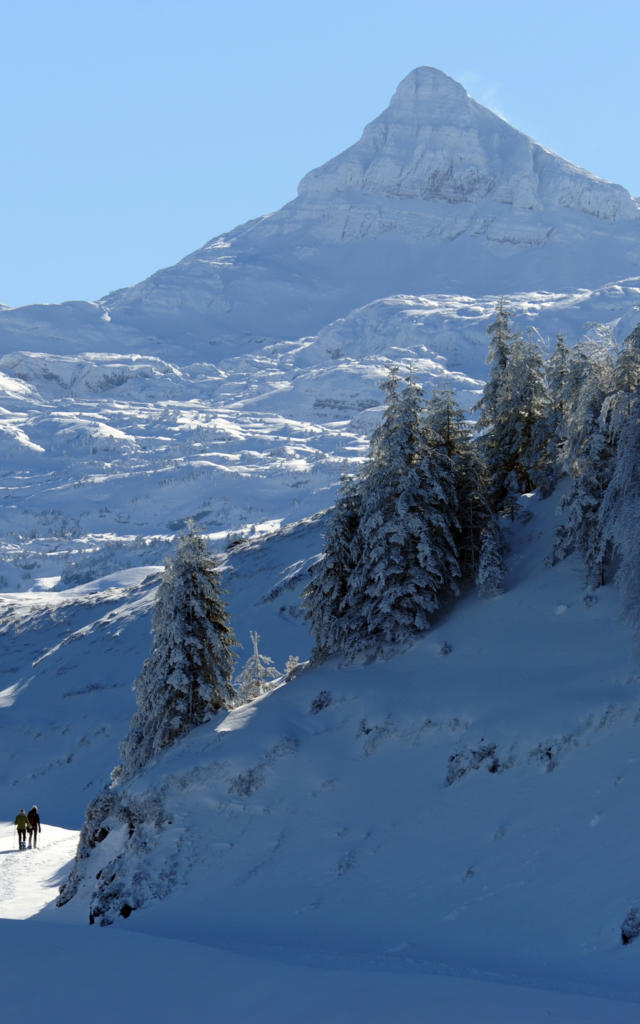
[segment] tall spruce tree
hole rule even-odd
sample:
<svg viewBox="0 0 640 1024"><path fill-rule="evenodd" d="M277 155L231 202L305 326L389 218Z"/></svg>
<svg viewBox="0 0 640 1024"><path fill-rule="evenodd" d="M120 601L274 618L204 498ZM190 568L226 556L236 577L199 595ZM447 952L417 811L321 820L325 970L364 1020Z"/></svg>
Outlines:
<svg viewBox="0 0 640 1024"><path fill-rule="evenodd" d="M234 659L235 640L224 604L217 565L208 555L203 538L191 527L179 538L175 553L168 561L157 595L152 622L153 639L151 653L135 683L137 709L133 716L128 733L121 746L121 767L116 770L116 777L129 776L142 768L162 751L218 711L231 705L235 696L231 681Z"/></svg>
<svg viewBox="0 0 640 1024"><path fill-rule="evenodd" d="M343 475L335 506L328 517L322 556L312 569L310 580L303 593L303 609L315 639L313 659L322 659L333 653L346 650L349 635L355 630L355 609L351 603L352 595L349 588L349 579L359 560L359 536L358 529L360 520L361 486L359 479L349 475Z"/></svg>
<svg viewBox="0 0 640 1024"><path fill-rule="evenodd" d="M629 413L619 433L614 468L599 509L599 528L601 539L601 557L606 557L607 545L617 554L618 568L616 575L620 588L624 613L631 623L636 634L640 634L640 393L637 389L631 400Z"/></svg>
<svg viewBox="0 0 640 1024"><path fill-rule="evenodd" d="M608 557L607 547L603 543L599 510L613 472L614 443L606 410L605 400L611 391L614 365L613 353L609 339L580 344L571 352L567 389L569 400L567 435L564 457L566 466L571 478L571 488L561 505L567 517L556 533L554 557L561 558L576 550L581 554L585 565L588 585L598 586L605 582Z"/></svg>
<svg viewBox="0 0 640 1024"><path fill-rule="evenodd" d="M503 546L499 523L496 517L492 517L488 522L482 534L479 562L476 577L476 583L479 594L484 597L491 597L496 596L502 592L502 584L504 575Z"/></svg>
<svg viewBox="0 0 640 1024"><path fill-rule="evenodd" d="M458 510L458 528L455 538L462 578L475 579L479 566L483 533L493 516L488 497L487 477L478 446L474 441L463 411L449 388L435 389L425 406L425 421L441 441L451 463Z"/></svg>
<svg viewBox="0 0 640 1024"><path fill-rule="evenodd" d="M487 476L489 500L492 508L496 513L514 509L519 491L514 466L513 420L510 389L510 368L512 349L516 335L512 329L510 312L504 307L504 301L500 300L492 320L486 329L490 339L488 349L487 362L490 368L488 378L481 397L475 408L478 413L477 425L483 433L480 440Z"/></svg>
<svg viewBox="0 0 640 1024"><path fill-rule="evenodd" d="M547 419L545 426L546 446L546 456L540 469L539 484L545 497L554 490L562 474L563 455L567 441L569 398L569 376L570 352L562 335L558 335L554 350L545 367L548 400Z"/></svg>
<svg viewBox="0 0 640 1024"><path fill-rule="evenodd" d="M361 501L357 540L358 562L349 578L347 600L354 613L345 653L352 656L362 651L385 654L392 644L405 642L429 627L432 614L437 610L445 593L456 593L460 571L455 536L459 528L452 463L441 440L424 420L422 388L411 379L402 388L397 372L392 372L384 385L387 398L382 422L372 436L369 460L361 477Z"/></svg>
<svg viewBox="0 0 640 1024"><path fill-rule="evenodd" d="M511 329L509 315L501 301L488 331L491 337L488 359L491 369L483 394L476 407L479 413L478 424L483 431L482 442L489 481L489 495L493 511L514 513L518 495L536 488L545 475L548 445L545 424L547 420L547 402L544 364L540 347L531 336L527 340Z"/></svg>

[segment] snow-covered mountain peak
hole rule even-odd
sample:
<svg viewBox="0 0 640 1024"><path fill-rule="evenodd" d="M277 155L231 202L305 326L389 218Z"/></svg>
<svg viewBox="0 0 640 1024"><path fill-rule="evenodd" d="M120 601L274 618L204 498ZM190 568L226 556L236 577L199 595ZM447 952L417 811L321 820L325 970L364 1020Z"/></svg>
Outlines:
<svg viewBox="0 0 640 1024"><path fill-rule="evenodd" d="M471 98L460 84L435 68L421 67L411 72L399 85L388 106L364 131L359 142L321 167L306 174L299 186L300 197L319 197L353 191L400 199L443 200L450 203L490 202L509 205L518 210L535 212L559 206L609 220L638 218L638 208L624 188L603 181L545 149ZM385 210L383 230L389 231L389 213ZM422 213L431 219L434 211L423 209ZM479 222L473 230L485 232Z"/></svg>
<svg viewBox="0 0 640 1024"><path fill-rule="evenodd" d="M365 130L365 135L372 127L383 123L397 125L406 124L415 128L428 124L434 125L440 122L450 124L469 124L473 117L472 106L475 105L462 85L440 70L430 67L418 67L411 72L400 82L387 107Z"/></svg>
<svg viewBox="0 0 640 1024"><path fill-rule="evenodd" d="M78 352L145 353L180 365L224 359L230 351L248 353L256 343L289 341L313 335L359 308L394 295L504 295L543 291L573 293L640 274L640 206L623 187L604 181L558 157L471 98L460 84L434 68L416 68L400 83L387 108L365 128L359 141L301 179L298 196L278 211L243 224L136 285L108 295L98 303L72 303L0 311L0 352L31 351L76 356Z"/></svg>

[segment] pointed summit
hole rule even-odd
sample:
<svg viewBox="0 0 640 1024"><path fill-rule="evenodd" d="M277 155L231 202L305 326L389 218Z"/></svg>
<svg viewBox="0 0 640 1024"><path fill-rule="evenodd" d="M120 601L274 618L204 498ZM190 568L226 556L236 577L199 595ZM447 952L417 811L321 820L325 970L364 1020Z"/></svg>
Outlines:
<svg viewBox="0 0 640 1024"><path fill-rule="evenodd" d="M460 84L435 68L421 67L411 72L399 85L387 109L366 127L359 142L303 178L298 190L301 197L317 197L356 190L396 199L443 200L448 203L477 203L485 199L501 205L476 211L485 219L504 215L504 203L518 210L539 211L555 207L571 208L607 220L638 218L638 208L624 188L605 182L548 151L471 98ZM435 210L421 210L431 222ZM528 242L531 236L526 232L521 241Z"/></svg>
<svg viewBox="0 0 640 1024"><path fill-rule="evenodd" d="M278 211L240 226L137 285L112 294L90 307L70 304L33 311L0 311L0 329L11 348L43 348L43 338L59 349L61 334L74 335L78 343L113 352L116 345L157 354L158 340L179 352L211 351L226 342L241 347L263 339L291 340L316 333L326 324L380 298L398 294L505 295L521 291L596 288L640 273L640 206L627 191L563 160L472 99L461 85L435 68L419 67L398 85L387 108L367 126L358 142L302 179L297 197Z"/></svg>
<svg viewBox="0 0 640 1024"><path fill-rule="evenodd" d="M452 120L459 116L463 116L468 111L469 97L462 85L439 70L431 67L419 67L410 72L399 84L386 111L380 117L387 115L397 123L407 121L415 123L438 116L438 111Z"/></svg>

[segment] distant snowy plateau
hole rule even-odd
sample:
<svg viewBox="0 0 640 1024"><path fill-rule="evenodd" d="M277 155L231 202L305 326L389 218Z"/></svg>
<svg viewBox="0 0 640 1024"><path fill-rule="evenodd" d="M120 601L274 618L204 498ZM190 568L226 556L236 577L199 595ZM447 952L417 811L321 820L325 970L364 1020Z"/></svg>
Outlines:
<svg viewBox="0 0 640 1024"><path fill-rule="evenodd" d="M321 549L325 509L332 506L341 472L361 464L381 409L380 384L393 364L412 370L425 388L449 383L467 411L476 403L486 374L487 326L501 296L523 334L530 330L550 348L559 333L571 344L607 330L620 341L640 322L640 202L622 188L575 167L508 125L440 71L420 67L401 82L388 107L349 149L305 176L292 203L209 242L174 266L97 301L0 309L0 733L4 758L0 770L6 822L31 800L51 827L51 848L19 854L0 850L0 917L27 918L55 895L88 802L107 782L134 707L131 685L149 651L150 612L163 563L185 521L193 516L222 558L233 626L248 655L250 629L280 669L291 654L307 659L311 644L298 602L308 568ZM30 934L43 958L55 924L88 985L103 985L85 938L113 930L64 927L85 921L97 873L113 858L146 895L145 906L114 926L123 940L90 939L117 967L125 995L136 988L126 950L141 964L143 988L162 976L154 1020L181 1004L184 990L168 991L171 962L191 989L203 984L195 942L218 948L206 956L219 1011L236 1021L421 1022L430 1004L434 1021L636 1021L640 943L621 948L620 921L640 900L637 794L640 790L640 680L613 585L585 605L582 568L576 559L546 568L555 522L555 498L523 498L523 516L512 526L505 594L485 602L469 594L412 649L385 663L344 667L332 662L303 672L267 696L195 731L135 783L131 800L163 810L131 847L115 829L91 862L78 897L62 910L46 909ZM16 977L27 961L15 922L0 922ZM134 1020L107 989L91 1020ZM252 972L262 1008L250 1005Z"/></svg>

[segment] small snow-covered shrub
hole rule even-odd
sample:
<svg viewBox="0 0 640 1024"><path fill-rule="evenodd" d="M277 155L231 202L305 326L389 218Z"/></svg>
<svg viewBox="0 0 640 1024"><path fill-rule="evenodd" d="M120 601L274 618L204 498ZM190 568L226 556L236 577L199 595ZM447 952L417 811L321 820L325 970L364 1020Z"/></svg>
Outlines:
<svg viewBox="0 0 640 1024"><path fill-rule="evenodd" d="M311 703L310 708L310 714L317 714L332 704L332 696L330 692L326 690L321 690Z"/></svg>
<svg viewBox="0 0 640 1024"><path fill-rule="evenodd" d="M243 704L262 696L272 689L276 680L281 680L282 675L273 663L272 659L261 653L258 648L260 637L258 633L250 630L250 636L253 648L253 652L243 669L235 679L233 684L237 696L235 701L239 704Z"/></svg>
<svg viewBox="0 0 640 1024"><path fill-rule="evenodd" d="M240 797L249 797L258 790L265 784L265 777L263 767L250 768L245 772L241 773L232 779L229 786L229 794Z"/></svg>
<svg viewBox="0 0 640 1024"><path fill-rule="evenodd" d="M640 907L633 907L628 912L621 926L621 937L623 945L629 944L637 938L640 934Z"/></svg>
<svg viewBox="0 0 640 1024"><path fill-rule="evenodd" d="M451 785L455 782L460 780L472 770L477 770L483 767L492 774L501 773L514 766L514 759L511 754L505 758L498 755L496 743L483 743L476 749L466 749L460 750L449 756L448 767L445 781L447 785Z"/></svg>

